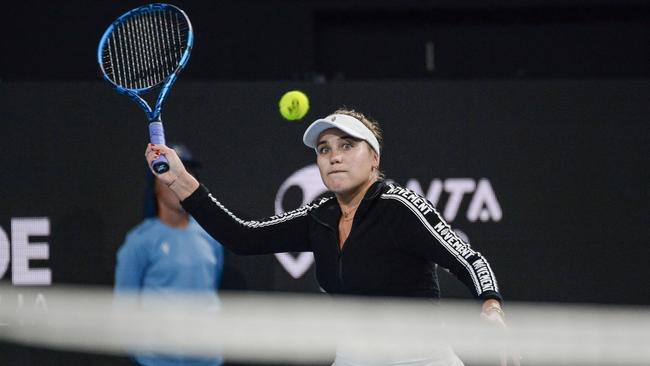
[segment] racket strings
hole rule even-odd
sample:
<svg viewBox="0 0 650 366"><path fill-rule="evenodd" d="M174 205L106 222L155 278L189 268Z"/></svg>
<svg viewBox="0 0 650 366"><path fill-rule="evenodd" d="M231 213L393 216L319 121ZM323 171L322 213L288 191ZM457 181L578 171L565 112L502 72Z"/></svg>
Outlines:
<svg viewBox="0 0 650 366"><path fill-rule="evenodd" d="M103 51L103 66L107 75L114 83L129 89L142 89L152 87L162 82L177 69L188 46L189 25L184 16L176 12L168 11L154 11L140 14L129 18L115 27L107 42Z"/></svg>

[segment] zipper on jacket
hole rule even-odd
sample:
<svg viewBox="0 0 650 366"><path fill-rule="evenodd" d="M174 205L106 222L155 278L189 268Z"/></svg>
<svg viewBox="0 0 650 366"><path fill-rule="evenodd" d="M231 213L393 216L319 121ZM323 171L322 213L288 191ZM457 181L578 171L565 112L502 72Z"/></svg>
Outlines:
<svg viewBox="0 0 650 366"><path fill-rule="evenodd" d="M338 253L338 278L340 285L342 289L345 287L344 284L342 270L342 255L346 248L349 244L348 242L352 236L355 224L353 219L352 226L350 232L347 237L342 246L339 242L338 227L335 233L335 243L337 247Z"/></svg>
<svg viewBox="0 0 650 366"><path fill-rule="evenodd" d="M339 241L338 229L336 230L332 229L332 233L334 237L334 244L336 245L337 251L337 276L341 290L345 289L344 288L343 278L342 273L342 256L343 250ZM345 246L345 242L344 245L342 246Z"/></svg>
<svg viewBox="0 0 650 366"><path fill-rule="evenodd" d="M341 257L339 254L338 261L338 278L341 288L342 290L344 286L344 284L343 286L342 270L342 264Z"/></svg>
<svg viewBox="0 0 650 366"><path fill-rule="evenodd" d="M336 246L338 255L337 258L338 271L337 275L339 283L339 284L342 291L344 287L342 273L342 251L343 251L339 242L338 233L339 232L333 230L334 238L334 242Z"/></svg>
<svg viewBox="0 0 650 366"><path fill-rule="evenodd" d="M337 276L341 290L343 290L344 286L342 274L342 252L343 250L340 245L338 235L338 229L339 228L335 229L315 216L312 216L315 220L323 225L329 229L332 234L334 239L333 241L337 249L337 268L338 266L337 272Z"/></svg>

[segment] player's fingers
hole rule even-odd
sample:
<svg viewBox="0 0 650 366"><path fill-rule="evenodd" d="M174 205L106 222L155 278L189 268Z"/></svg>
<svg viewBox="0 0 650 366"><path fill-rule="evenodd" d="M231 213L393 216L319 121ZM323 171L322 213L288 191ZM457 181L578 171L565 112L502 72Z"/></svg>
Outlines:
<svg viewBox="0 0 650 366"><path fill-rule="evenodd" d="M163 144L156 144L156 145L149 143L145 151L145 156L148 160L157 158L161 155L166 155L169 159L169 156L176 156L176 153L174 149L170 148Z"/></svg>
<svg viewBox="0 0 650 366"><path fill-rule="evenodd" d="M149 143L146 148L145 151L145 156L150 156L150 154L160 154L161 150L164 146L165 145L156 145Z"/></svg>
<svg viewBox="0 0 650 366"><path fill-rule="evenodd" d="M154 144L150 143L147 145L147 149L146 151L152 150L153 151L161 153L169 153L167 152L172 151L174 150L170 148L164 144Z"/></svg>
<svg viewBox="0 0 650 366"><path fill-rule="evenodd" d="M144 155L145 157L149 157L152 153L154 153L152 144L148 144L145 150Z"/></svg>
<svg viewBox="0 0 650 366"><path fill-rule="evenodd" d="M145 156L146 160L150 162L158 157L161 153L160 149L158 149L154 147L150 144L147 147L146 151L145 149Z"/></svg>

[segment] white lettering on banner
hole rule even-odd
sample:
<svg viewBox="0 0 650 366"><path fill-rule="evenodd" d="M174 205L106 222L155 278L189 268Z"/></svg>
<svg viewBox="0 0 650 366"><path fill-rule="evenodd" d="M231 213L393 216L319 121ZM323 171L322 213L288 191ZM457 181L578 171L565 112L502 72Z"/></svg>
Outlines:
<svg viewBox="0 0 650 366"><path fill-rule="evenodd" d="M497 222L501 220L502 216L502 212L501 207L497 200L489 180L482 178L478 183L476 190L468 208L467 216L468 220L473 222L480 218L481 221L485 222L492 218L492 220Z"/></svg>
<svg viewBox="0 0 650 366"><path fill-rule="evenodd" d="M283 199L288 189L294 186L301 188L303 197L301 205L311 202L327 190L322 181L317 165L313 164L305 167L297 171L284 181L275 197L275 214L279 215L285 212L282 206ZM302 277L312 265L314 261L312 252L303 252L295 256L289 253L277 253L274 255L286 271L295 279Z"/></svg>
<svg viewBox="0 0 650 366"><path fill-rule="evenodd" d="M29 260L44 260L49 259L49 244L46 242L29 242L29 236L50 236L50 223L49 218L35 218L11 218L11 243L5 233L0 227L0 279L3 278L8 269L9 257L11 251L12 275L12 283L16 285L51 285L51 272L49 268L37 268L33 269L29 267Z"/></svg>
<svg viewBox="0 0 650 366"><path fill-rule="evenodd" d="M314 258L312 252L302 252L295 257L290 253L275 253L276 258L281 264L286 271L295 279L301 278L304 274L310 268L314 261Z"/></svg>
<svg viewBox="0 0 650 366"><path fill-rule="evenodd" d="M48 306L45 297L42 293L37 293L35 298L27 297L29 298L25 299L25 295L19 292L16 296L15 301L16 309L18 310L23 309L27 306L24 304L31 304L31 309L38 312L45 313L48 311ZM10 299L0 293L0 307L4 307L6 308L14 301L10 301ZM0 319L0 326L8 326L13 324L11 324L3 321L3 319ZM17 318L17 324L12 325L25 325L21 318Z"/></svg>
<svg viewBox="0 0 650 366"><path fill-rule="evenodd" d="M407 183L405 187L424 197L434 205L437 204L441 196L443 187L445 192L450 194L443 211L443 216L447 222L451 222L455 219L460 208L463 199L466 194L473 194L468 209L466 216L470 222L476 222L479 218L483 223L491 220L497 222L502 219L502 210L491 185L488 179L482 178L477 182L471 178L448 178L443 182L438 179L433 179L426 194L417 180L411 178Z"/></svg>
<svg viewBox="0 0 650 366"><path fill-rule="evenodd" d="M502 219L502 210L490 182L486 177L478 180L471 178L449 178L444 180L434 179L430 182L426 195L417 179L407 180L406 188L396 187L391 188L388 193L397 194L413 203L418 210L424 214L431 213L445 191L449 196L442 211L446 221L452 223L457 216L465 196L472 195L466 214L467 219L471 222L481 221L486 222L491 220L497 222ZM323 184L317 164L313 164L302 168L295 172L282 183L275 198L275 214L279 215L285 212L282 203L286 193L291 187L298 187L303 193L302 205L314 200L328 189ZM306 252L295 256L289 253L279 253L275 255L277 259L283 267L293 278L297 279L303 276L314 262L312 253ZM465 258L472 249L462 245L448 228L445 234L441 234L443 238ZM469 243L469 238L463 233L463 242ZM457 229L456 234L461 234Z"/></svg>
<svg viewBox="0 0 650 366"><path fill-rule="evenodd" d="M467 193L474 191L476 185L473 179L461 178L450 178L445 181L445 190L450 194L442 216L446 217L455 218L461 203L463 196Z"/></svg>

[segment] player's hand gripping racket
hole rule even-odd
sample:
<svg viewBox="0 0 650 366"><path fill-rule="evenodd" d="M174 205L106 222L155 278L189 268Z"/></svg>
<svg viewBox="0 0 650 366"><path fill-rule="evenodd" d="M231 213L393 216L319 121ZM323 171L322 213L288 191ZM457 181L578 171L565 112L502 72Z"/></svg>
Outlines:
<svg viewBox="0 0 650 366"><path fill-rule="evenodd" d="M151 4L136 8L122 15L109 26L102 37L98 46L97 57L104 79L111 83L117 91L128 96L139 104L145 111L149 120L150 141L154 144L165 144L165 139L161 116L162 105L178 75L188 62L193 43L193 35L191 23L185 13L177 7L166 4ZM161 156L152 163L153 170L159 174L169 171L169 165L165 156ZM141 96L160 85L162 85L153 109Z"/></svg>

